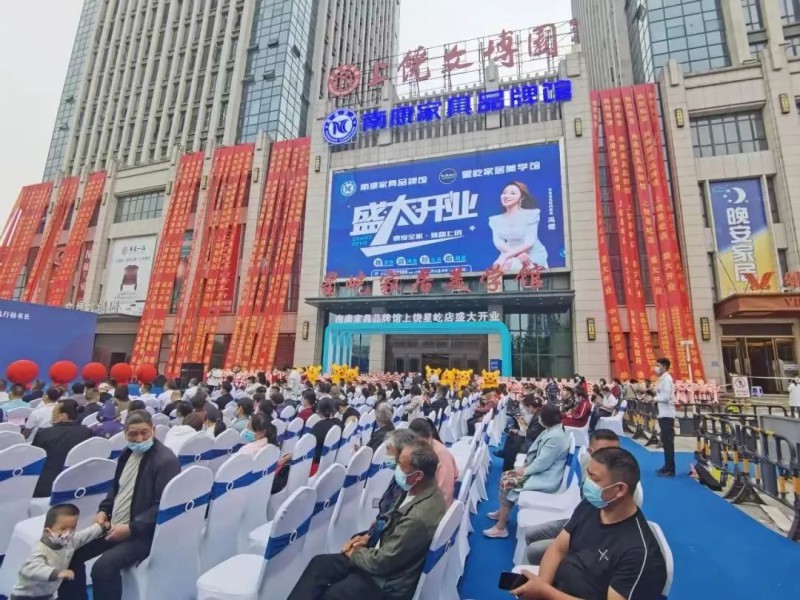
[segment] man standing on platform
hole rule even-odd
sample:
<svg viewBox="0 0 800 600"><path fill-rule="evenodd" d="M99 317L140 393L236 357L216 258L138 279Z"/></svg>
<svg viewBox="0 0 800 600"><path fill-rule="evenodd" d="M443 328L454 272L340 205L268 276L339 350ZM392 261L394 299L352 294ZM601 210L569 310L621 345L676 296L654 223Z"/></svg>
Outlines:
<svg viewBox="0 0 800 600"><path fill-rule="evenodd" d="M674 477L676 472L674 452L674 422L676 415L674 403L674 389L672 376L669 372L671 364L670 360L666 358L661 358L656 361L655 371L658 377L654 391L650 392L654 397L658 410L658 421L664 453L664 466L656 472L659 477Z"/></svg>

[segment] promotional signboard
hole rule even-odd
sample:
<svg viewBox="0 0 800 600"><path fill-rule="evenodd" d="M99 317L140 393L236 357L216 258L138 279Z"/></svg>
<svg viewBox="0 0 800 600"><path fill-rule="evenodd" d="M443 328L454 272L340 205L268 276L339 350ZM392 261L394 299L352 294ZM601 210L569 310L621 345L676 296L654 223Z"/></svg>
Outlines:
<svg viewBox="0 0 800 600"><path fill-rule="evenodd" d="M103 300L107 303L119 304L119 314L141 316L147 295L152 266L156 247L156 235L150 235L112 240L109 255Z"/></svg>
<svg viewBox="0 0 800 600"><path fill-rule="evenodd" d="M721 296L758 292L780 292L780 280L776 262L774 242L767 219L760 178L751 179L719 181L709 183L717 252L717 269Z"/></svg>
<svg viewBox="0 0 800 600"><path fill-rule="evenodd" d="M445 273L459 266L464 272L482 272L497 263L505 273L516 273L525 265L538 265L546 269L566 267L560 150L557 142L470 153L334 173L332 181L327 260L327 271L344 278L362 272L369 277L377 277L390 270L398 274L411 274L425 268L434 273Z"/></svg>

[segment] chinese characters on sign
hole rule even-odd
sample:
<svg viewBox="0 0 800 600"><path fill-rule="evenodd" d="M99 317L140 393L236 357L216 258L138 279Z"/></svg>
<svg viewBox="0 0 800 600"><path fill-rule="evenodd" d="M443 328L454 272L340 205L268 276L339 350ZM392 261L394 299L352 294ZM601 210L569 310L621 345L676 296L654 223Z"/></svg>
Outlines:
<svg viewBox="0 0 800 600"><path fill-rule="evenodd" d="M355 323L359 324L420 323L463 322L477 322L498 321L502 320L499 312L493 311L478 311L480 312L414 313L374 314L334 315L333 323Z"/></svg>
<svg viewBox="0 0 800 600"><path fill-rule="evenodd" d="M63 308L95 313L100 314L123 314L122 308L119 301L105 301L103 302L79 302L75 304L66 304Z"/></svg>
<svg viewBox="0 0 800 600"><path fill-rule="evenodd" d="M31 314L27 313L8 311L0 311L0 319L23 320L30 320L30 315Z"/></svg>

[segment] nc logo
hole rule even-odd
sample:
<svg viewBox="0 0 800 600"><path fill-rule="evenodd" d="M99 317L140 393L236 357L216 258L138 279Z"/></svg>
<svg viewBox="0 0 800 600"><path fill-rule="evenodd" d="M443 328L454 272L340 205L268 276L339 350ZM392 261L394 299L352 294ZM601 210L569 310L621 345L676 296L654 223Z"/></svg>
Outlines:
<svg viewBox="0 0 800 600"><path fill-rule="evenodd" d="M343 196L348 197L352 196L356 191L356 185L354 181L350 180L345 182L341 186L340 191Z"/></svg>
<svg viewBox="0 0 800 600"><path fill-rule="evenodd" d="M344 144L349 142L356 136L358 129L358 117L356 113L348 109L340 109L328 115L323 124L323 135L325 139L329 144L334 145Z"/></svg>

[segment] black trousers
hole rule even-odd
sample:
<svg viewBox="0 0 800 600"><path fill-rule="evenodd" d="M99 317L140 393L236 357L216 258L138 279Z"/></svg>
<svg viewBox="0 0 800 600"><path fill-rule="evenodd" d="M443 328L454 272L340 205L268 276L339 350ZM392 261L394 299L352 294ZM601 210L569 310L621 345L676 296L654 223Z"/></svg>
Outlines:
<svg viewBox="0 0 800 600"><path fill-rule="evenodd" d="M503 464L502 473L513 469L517 454L521 453L525 441L525 437L520 435L508 435L502 451L503 453Z"/></svg>
<svg viewBox="0 0 800 600"><path fill-rule="evenodd" d="M664 454L664 465L663 469L667 471L675 472L675 457L674 440L675 436L674 425L674 418L658 418Z"/></svg>
<svg viewBox="0 0 800 600"><path fill-rule="evenodd" d="M122 569L131 567L149 556L152 540L133 537L118 543L112 543L103 538L99 538L77 550L69 566L75 574L74 581L64 580L59 588L58 595L59 600L87 600L85 561L99 556L92 569L93 597L98 600L122 600L122 582L121 573Z"/></svg>
<svg viewBox="0 0 800 600"><path fill-rule="evenodd" d="M591 435L595 430L600 419L606 417L610 417L613 413L609 412L596 408L592 413L589 420L589 426L588 433Z"/></svg>
<svg viewBox="0 0 800 600"><path fill-rule="evenodd" d="M301 576L299 581L290 594L288 600L329 600L378 599L383 598L383 593L371 576L357 567L343 554L322 554L313 558Z"/></svg>

